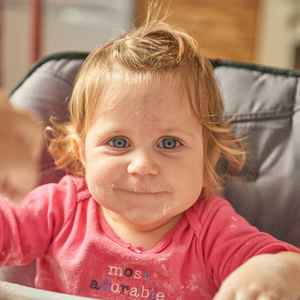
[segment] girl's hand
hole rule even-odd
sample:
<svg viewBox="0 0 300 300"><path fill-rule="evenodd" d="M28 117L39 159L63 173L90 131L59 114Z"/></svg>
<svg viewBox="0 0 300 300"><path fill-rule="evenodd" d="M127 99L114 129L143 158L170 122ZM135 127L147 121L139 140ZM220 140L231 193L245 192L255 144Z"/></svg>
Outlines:
<svg viewBox="0 0 300 300"><path fill-rule="evenodd" d="M38 177L38 163L43 143L43 138L42 127L38 118L26 112L15 109L9 102L7 97L0 91L0 194L3 196L7 196L13 200L18 200L23 198L36 184Z"/></svg>
<svg viewBox="0 0 300 300"><path fill-rule="evenodd" d="M300 300L300 254L291 252L282 252L277 254L266 254L257 256L250 259L227 277L221 286L219 292L215 295L214 300Z"/></svg>

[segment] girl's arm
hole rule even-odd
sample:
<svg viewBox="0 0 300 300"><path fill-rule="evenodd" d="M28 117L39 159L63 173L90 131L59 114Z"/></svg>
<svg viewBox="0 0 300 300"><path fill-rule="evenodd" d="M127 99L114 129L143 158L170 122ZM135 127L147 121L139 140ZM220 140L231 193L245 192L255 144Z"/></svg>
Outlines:
<svg viewBox="0 0 300 300"><path fill-rule="evenodd" d="M37 179L38 160L39 160L43 142L42 127L37 117L26 112L15 109L9 102L7 97L0 90L0 194L7 196L13 200L21 199L35 186Z"/></svg>
<svg viewBox="0 0 300 300"><path fill-rule="evenodd" d="M253 257L243 264L229 275L223 282L219 291L214 298L214 300L236 300L240 299L247 300L300 300L300 254L292 252L281 252L276 254L264 254Z"/></svg>

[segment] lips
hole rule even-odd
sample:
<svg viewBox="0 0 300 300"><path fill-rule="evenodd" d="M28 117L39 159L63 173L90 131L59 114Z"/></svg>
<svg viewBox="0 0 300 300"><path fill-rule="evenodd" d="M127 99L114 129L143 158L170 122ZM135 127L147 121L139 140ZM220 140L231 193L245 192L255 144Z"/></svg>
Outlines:
<svg viewBox="0 0 300 300"><path fill-rule="evenodd" d="M164 193L163 191L159 191L147 189L140 189L136 188L138 189L119 189L117 190L121 190L121 191L133 194L140 195L153 195L157 194Z"/></svg>
<svg viewBox="0 0 300 300"><path fill-rule="evenodd" d="M145 180L127 180L129 181L124 180L114 184L114 190L119 190L128 193L136 195L152 195L166 193L171 192L172 188L165 183L164 183L160 180L146 180L146 178L143 179Z"/></svg>
<svg viewBox="0 0 300 300"><path fill-rule="evenodd" d="M162 190L161 185L142 185L132 184L134 185L124 186L115 186L114 189L116 190L120 190L129 193L139 195L152 195L159 194L167 192L167 189L163 189Z"/></svg>
<svg viewBox="0 0 300 300"><path fill-rule="evenodd" d="M151 195L161 193L163 192L151 191L147 191L147 190L145 191L127 191L130 193L141 195Z"/></svg>

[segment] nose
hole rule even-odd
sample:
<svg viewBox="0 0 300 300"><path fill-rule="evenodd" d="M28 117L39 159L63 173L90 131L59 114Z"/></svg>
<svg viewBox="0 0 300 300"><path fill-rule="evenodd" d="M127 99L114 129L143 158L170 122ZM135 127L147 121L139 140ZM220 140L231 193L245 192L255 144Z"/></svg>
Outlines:
<svg viewBox="0 0 300 300"><path fill-rule="evenodd" d="M159 167L157 163L155 163L153 158L148 154L144 152L139 152L141 153L134 153L128 165L127 169L129 174L134 175L139 175L143 176L148 175L157 175L159 172Z"/></svg>

